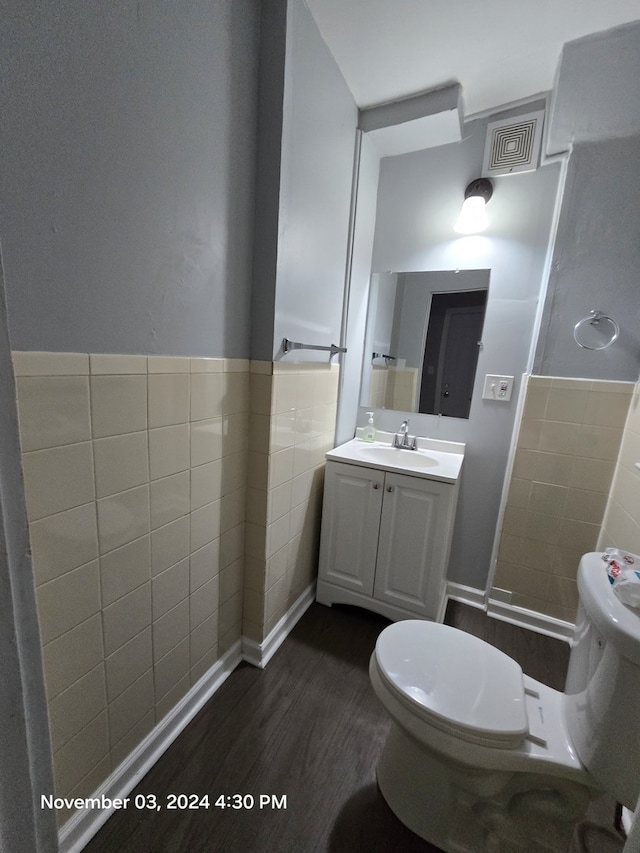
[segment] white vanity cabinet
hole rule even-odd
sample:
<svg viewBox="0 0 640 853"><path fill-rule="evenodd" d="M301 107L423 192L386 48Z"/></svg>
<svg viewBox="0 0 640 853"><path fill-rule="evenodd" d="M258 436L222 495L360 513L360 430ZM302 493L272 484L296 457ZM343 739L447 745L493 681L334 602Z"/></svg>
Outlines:
<svg viewBox="0 0 640 853"><path fill-rule="evenodd" d="M444 482L415 475L328 460L326 466L317 600L325 604L340 603L355 604L375 611L395 620L414 617L442 620L445 601L445 578L459 482Z"/></svg>

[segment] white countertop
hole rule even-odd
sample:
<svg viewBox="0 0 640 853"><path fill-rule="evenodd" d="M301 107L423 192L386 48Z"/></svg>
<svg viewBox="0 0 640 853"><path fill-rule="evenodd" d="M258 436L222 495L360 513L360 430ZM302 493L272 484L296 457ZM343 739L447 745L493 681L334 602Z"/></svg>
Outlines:
<svg viewBox="0 0 640 853"><path fill-rule="evenodd" d="M381 470L390 471L428 479L451 483L456 483L460 476L465 449L465 444L421 437L417 439L418 450L396 449L392 447L393 433L378 432L376 442L368 442L357 437L326 453L326 459Z"/></svg>

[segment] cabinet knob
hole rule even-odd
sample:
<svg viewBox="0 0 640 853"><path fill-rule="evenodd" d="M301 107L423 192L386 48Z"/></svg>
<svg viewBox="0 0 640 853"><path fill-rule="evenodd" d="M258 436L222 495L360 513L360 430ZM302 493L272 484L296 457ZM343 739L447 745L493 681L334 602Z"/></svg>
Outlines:
<svg viewBox="0 0 640 853"><path fill-rule="evenodd" d="M378 483L373 483L373 489L378 490L380 488L380 484Z"/></svg>
<svg viewBox="0 0 640 853"><path fill-rule="evenodd" d="M390 493L394 491L394 487L390 485L391 486L387 486L386 491Z"/></svg>

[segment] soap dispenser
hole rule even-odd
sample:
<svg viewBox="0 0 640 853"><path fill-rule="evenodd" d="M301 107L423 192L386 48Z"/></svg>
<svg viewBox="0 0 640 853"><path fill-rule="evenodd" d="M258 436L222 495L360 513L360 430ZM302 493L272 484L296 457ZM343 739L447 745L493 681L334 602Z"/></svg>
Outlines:
<svg viewBox="0 0 640 853"><path fill-rule="evenodd" d="M374 424L374 412L367 412L368 417L369 416L367 424L364 428L363 431L362 437L364 441L372 442L375 441L376 435L376 430Z"/></svg>

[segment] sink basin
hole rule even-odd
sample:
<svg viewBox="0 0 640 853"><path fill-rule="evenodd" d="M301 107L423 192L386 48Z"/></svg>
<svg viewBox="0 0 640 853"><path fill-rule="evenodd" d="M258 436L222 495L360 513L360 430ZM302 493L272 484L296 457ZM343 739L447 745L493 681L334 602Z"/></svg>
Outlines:
<svg viewBox="0 0 640 853"><path fill-rule="evenodd" d="M402 450L391 447L371 446L361 445L358 449L358 455L365 459L379 464L383 466L390 464L396 467L409 468L419 470L431 469L439 466L440 462L432 456L419 450L412 451L406 450Z"/></svg>
<svg viewBox="0 0 640 853"><path fill-rule="evenodd" d="M370 444L357 437L326 453L326 459L334 461L450 483L457 483L460 476L465 449L464 444L422 437L418 437L418 449L413 451L394 448L391 444L393 433L377 433L388 440L377 440Z"/></svg>

